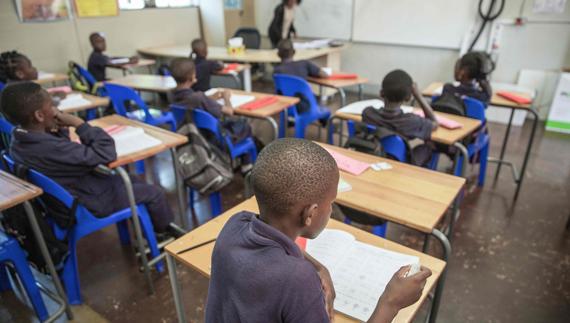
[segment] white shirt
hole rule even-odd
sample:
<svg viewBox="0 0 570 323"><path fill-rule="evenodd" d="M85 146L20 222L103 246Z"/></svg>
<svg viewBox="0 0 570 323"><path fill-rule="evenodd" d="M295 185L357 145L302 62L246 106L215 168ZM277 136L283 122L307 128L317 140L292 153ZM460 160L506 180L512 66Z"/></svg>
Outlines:
<svg viewBox="0 0 570 323"><path fill-rule="evenodd" d="M294 20L295 14L295 5L291 8L287 7L289 6L284 6L283 28L282 31L282 39L287 39L288 37L289 30Z"/></svg>

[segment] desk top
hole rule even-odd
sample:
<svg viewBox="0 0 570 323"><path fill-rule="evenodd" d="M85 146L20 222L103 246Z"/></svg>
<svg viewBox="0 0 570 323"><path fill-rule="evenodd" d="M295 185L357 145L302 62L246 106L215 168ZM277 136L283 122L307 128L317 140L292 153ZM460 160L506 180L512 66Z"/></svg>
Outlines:
<svg viewBox="0 0 570 323"><path fill-rule="evenodd" d="M355 79L330 79L326 78L308 77L307 80L312 83L328 87L337 89L366 83L369 81L367 78L359 77Z"/></svg>
<svg viewBox="0 0 570 323"><path fill-rule="evenodd" d="M527 110L531 108L533 104L519 104L513 101L511 101L500 96L495 93L494 92L491 98L490 105L494 106L511 108L516 109ZM426 88L422 91L422 95L431 98L437 90L445 84L442 82L433 82ZM520 96L525 97L532 100L532 96L527 93L514 91L508 91L514 93Z"/></svg>
<svg viewBox="0 0 570 323"><path fill-rule="evenodd" d="M211 259L214 243L211 243L180 255L176 255L176 252L211 239L217 237L222 228L230 217L240 211L246 210L253 212L258 212L258 207L255 198L251 198L238 205L187 234L165 247L166 252L172 255L179 261L204 275L209 278L211 271ZM433 274L427 281L425 289L419 301L413 305L399 312L399 313L393 322L411 322L430 290L435 287L436 282L445 266L445 262L441 260L406 247L396 243L379 237L332 219L328 223L327 228L343 230L350 233L355 236L357 240L379 247L389 250L419 257L421 264L431 269ZM357 321L337 312L335 318L335 322L355 322Z"/></svg>
<svg viewBox="0 0 570 323"><path fill-rule="evenodd" d="M156 61L152 59L139 58L139 60L135 63L131 63L121 64L117 66L109 66L107 67L113 68L130 69L139 67L143 67L153 65L157 62Z"/></svg>
<svg viewBox="0 0 570 323"><path fill-rule="evenodd" d="M39 196L44 192L41 189L18 178L4 171L0 170L0 211L7 209Z"/></svg>
<svg viewBox="0 0 570 323"><path fill-rule="evenodd" d="M270 96L275 96L278 98L278 102L272 104L259 109L253 110L234 109L234 113L237 115L240 115L258 118L262 118L272 116L277 114L289 107L298 103L299 103L300 99L295 97L279 96L279 95L263 93L255 92L247 92L239 90L227 89L233 94L246 95L253 96L258 99Z"/></svg>
<svg viewBox="0 0 570 323"><path fill-rule="evenodd" d="M53 73L39 72L38 75L38 79L33 81L34 82L38 84L46 84L50 83L64 81L66 81L70 78L65 74Z"/></svg>
<svg viewBox="0 0 570 323"><path fill-rule="evenodd" d="M341 170L341 177L352 186L352 191L338 193L336 203L362 211L374 216L418 230L425 233L430 233L441 220L449 207L466 182L464 178L458 177L403 163L326 144L317 143L325 148L339 152L346 156L368 163L387 162L393 167L389 170L375 171L370 168L357 177Z"/></svg>
<svg viewBox="0 0 570 323"><path fill-rule="evenodd" d="M278 63L281 61L277 54L277 50L273 49L247 49L244 54L238 55L230 55L227 51L226 47L208 47L208 58L213 60L230 61L245 63ZM171 58L182 57L189 57L191 48L187 45L172 45L170 46L160 46L138 49L138 52L142 54L157 57L167 57ZM333 53L342 51L347 46L331 47L316 49L303 49L297 50L295 55L294 60L306 60L315 58Z"/></svg>
<svg viewBox="0 0 570 323"><path fill-rule="evenodd" d="M434 114L456 121L464 126L461 128L451 130L440 126L434 131L432 132L431 139L436 142L448 145L451 145L465 138L478 128L481 124L480 120L455 115L438 112ZM337 112L333 115L341 119L362 122L362 117L361 115Z"/></svg>
<svg viewBox="0 0 570 323"><path fill-rule="evenodd" d="M106 83L116 84L121 85L132 88L136 90L143 91L156 92L165 93L170 91L176 87L176 82L172 77L168 76L153 75L143 74L133 74L123 77L107 81Z"/></svg>
<svg viewBox="0 0 570 323"><path fill-rule="evenodd" d="M108 106L110 101L108 97L101 97L88 94L79 92L72 92L72 94L81 94L83 98L89 101L90 101L90 103L76 106L64 109L63 111L67 113L71 113L90 109L92 108Z"/></svg>
<svg viewBox="0 0 570 323"><path fill-rule="evenodd" d="M187 142L188 138L185 136L157 127L153 126L134 120L129 119L118 115L113 115L89 121L90 125L103 128L115 125L126 125L136 127L143 128L146 133L151 136L162 141L161 145L156 146L134 153L123 156L108 166L114 168L148 158L168 149L178 146Z"/></svg>

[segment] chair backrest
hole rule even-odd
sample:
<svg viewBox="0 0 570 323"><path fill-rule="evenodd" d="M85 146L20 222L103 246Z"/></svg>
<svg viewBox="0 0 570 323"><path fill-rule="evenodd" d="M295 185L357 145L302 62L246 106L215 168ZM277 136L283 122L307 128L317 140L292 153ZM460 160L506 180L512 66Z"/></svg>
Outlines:
<svg viewBox="0 0 570 323"><path fill-rule="evenodd" d="M258 29L254 28L244 27L245 28L240 28L235 32L234 37L242 37L244 40L244 44L247 49L259 49L261 45L261 35Z"/></svg>
<svg viewBox="0 0 570 323"><path fill-rule="evenodd" d="M185 120L188 110L186 107L179 105L175 104L171 104L169 107L170 111L174 117L176 121L177 125L181 125Z"/></svg>
<svg viewBox="0 0 570 323"><path fill-rule="evenodd" d="M466 116L470 118L477 119L483 122L483 124L486 120L485 111L485 104L478 100L470 97L464 97L463 101L466 107Z"/></svg>
<svg viewBox="0 0 570 323"><path fill-rule="evenodd" d="M92 92L94 87L97 82L96 80L90 72L86 69L80 65L70 60L69 65L70 69L79 77L79 81L86 83L88 87L89 92Z"/></svg>
<svg viewBox="0 0 570 323"><path fill-rule="evenodd" d="M198 129L202 129L207 130L214 134L218 140L222 143L224 142L224 138L221 132L220 124L218 119L217 119L209 113L199 108L194 108L192 111L192 118L194 123Z"/></svg>
<svg viewBox="0 0 570 323"><path fill-rule="evenodd" d="M8 120L4 119L4 117L0 115L0 132L4 134L11 135L12 131L14 127Z"/></svg>
<svg viewBox="0 0 570 323"><path fill-rule="evenodd" d="M310 106L310 110L307 113L311 115L317 116L318 112L318 104L310 86L306 80L300 77L282 74L274 74L273 76L276 89L277 92L281 95L292 97L304 97L308 102Z"/></svg>
<svg viewBox="0 0 570 323"><path fill-rule="evenodd" d="M128 87L120 85L108 83L106 82L104 86L111 100L116 113L122 116L127 117L127 107L126 102L133 102L141 109L142 109L145 115L145 122L148 123L154 120L148 108L140 96L132 89Z"/></svg>
<svg viewBox="0 0 570 323"><path fill-rule="evenodd" d="M407 163L408 159L407 157L408 153L407 149L408 149L407 145L404 139L398 135L391 135L380 139L383 151L388 155L396 159L400 162Z"/></svg>

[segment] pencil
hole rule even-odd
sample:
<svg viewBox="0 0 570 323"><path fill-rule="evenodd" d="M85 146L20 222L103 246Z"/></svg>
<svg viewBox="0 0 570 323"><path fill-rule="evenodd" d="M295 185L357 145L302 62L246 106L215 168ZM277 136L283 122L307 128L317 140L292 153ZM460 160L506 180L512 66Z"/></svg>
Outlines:
<svg viewBox="0 0 570 323"><path fill-rule="evenodd" d="M215 238L208 240L197 245L195 245L191 247L184 249L178 252L177 251L177 255L190 251L208 244L212 242L216 241L216 238Z"/></svg>

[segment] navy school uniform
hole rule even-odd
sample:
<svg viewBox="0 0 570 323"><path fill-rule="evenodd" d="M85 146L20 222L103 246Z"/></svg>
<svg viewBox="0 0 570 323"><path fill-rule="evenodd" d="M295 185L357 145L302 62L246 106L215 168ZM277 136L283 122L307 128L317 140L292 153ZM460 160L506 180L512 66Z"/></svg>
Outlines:
<svg viewBox="0 0 570 323"><path fill-rule="evenodd" d="M204 92L210 90L210 85L211 75L223 70L224 66L220 62L216 61L212 61L202 57L195 57L194 61L196 69L196 74L197 82L191 88L196 91L200 91Z"/></svg>
<svg viewBox="0 0 570 323"><path fill-rule="evenodd" d="M84 123L75 130L82 144L70 141L68 129L62 129L52 133L28 131L19 127L14 130L10 149L10 153L15 162L29 167L38 171L52 179L69 191L84 206L97 217L104 217L118 211L130 207L123 181L119 176L112 176L95 173L94 168L100 164L107 164L117 159L114 141L103 129ZM173 213L169 206L164 192L162 188L139 181L133 179L133 188L136 202L145 204L149 212L155 232L163 232L173 220Z"/></svg>
<svg viewBox="0 0 570 323"><path fill-rule="evenodd" d="M485 106L489 104L491 97L492 93L488 93L482 89L478 82L474 81L473 83L467 84L461 83L457 86L453 85L455 84L448 83L444 85L442 93L449 93L453 94L457 96L467 96L475 99L485 104Z"/></svg>
<svg viewBox="0 0 570 323"><path fill-rule="evenodd" d="M109 57L100 52L93 51L90 55L88 61L88 70L98 82L105 81L106 79L106 68L109 63L110 59Z"/></svg>
<svg viewBox="0 0 570 323"><path fill-rule="evenodd" d="M279 65L275 67L274 72L276 74L283 74L295 76L305 79L308 77L320 77L320 68L315 64L310 61L306 60L297 61L289 60L285 60ZM301 101L297 105L297 112L301 114L306 112L310 110L310 105L307 99L303 97L299 97Z"/></svg>
<svg viewBox="0 0 570 323"><path fill-rule="evenodd" d="M330 322L326 309L325 300L319 276L310 262L305 259L301 250L292 240L280 231L258 219L257 215L247 212L240 212L229 219L217 238L212 256L211 277L208 292L205 319L205 323L248 322L304 322L319 323Z"/></svg>

